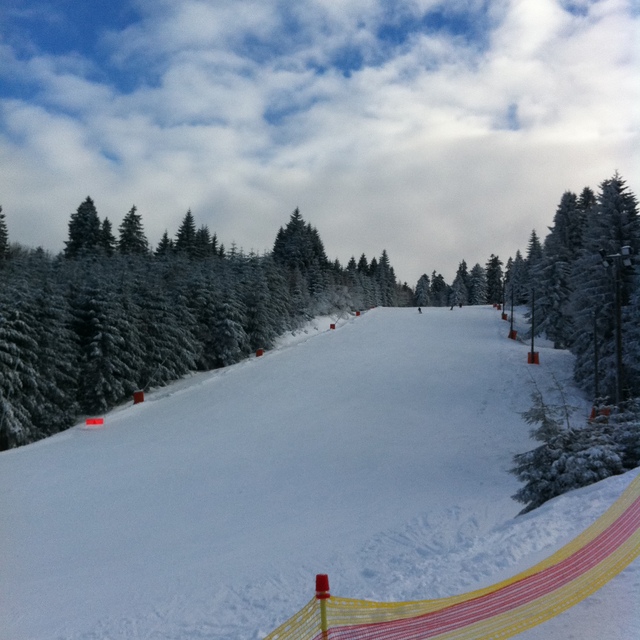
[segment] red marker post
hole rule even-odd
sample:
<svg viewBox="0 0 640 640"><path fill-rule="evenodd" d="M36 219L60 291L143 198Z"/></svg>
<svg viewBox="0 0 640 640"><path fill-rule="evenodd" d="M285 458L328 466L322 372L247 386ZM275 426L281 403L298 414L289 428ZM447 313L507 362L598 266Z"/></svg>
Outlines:
<svg viewBox="0 0 640 640"><path fill-rule="evenodd" d="M328 640L328 628L326 606L326 602L330 597L329 579L327 574L316 574L316 597L319 602L320 606L322 640Z"/></svg>

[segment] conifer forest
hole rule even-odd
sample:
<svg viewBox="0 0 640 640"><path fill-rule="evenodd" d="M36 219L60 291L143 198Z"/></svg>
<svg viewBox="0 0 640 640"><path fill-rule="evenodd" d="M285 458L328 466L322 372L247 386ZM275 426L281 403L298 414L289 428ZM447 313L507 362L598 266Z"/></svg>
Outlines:
<svg viewBox="0 0 640 640"><path fill-rule="evenodd" d="M545 237L532 230L524 256L519 250L505 261L494 255L470 268L463 259L451 284L435 271L422 276L413 288L398 282L386 251L370 260L363 254L344 265L328 259L318 231L296 209L275 235L272 250L264 255L248 254L234 246L227 247L188 211L174 234L166 232L156 247L149 246L143 222L134 205L115 230L108 218L101 218L92 199L88 196L71 215L64 249L57 255L14 243L0 208L0 451L29 443L69 428L83 415L100 414L132 398L133 392L163 386L195 371L204 371L233 364L262 348L269 349L280 334L299 328L314 316L344 314L377 306L444 306L500 303L526 307L533 332L552 340L555 348L568 349L575 355L575 381L598 404L633 404L640 395L640 221L636 197L617 173L594 189L562 194Z"/></svg>

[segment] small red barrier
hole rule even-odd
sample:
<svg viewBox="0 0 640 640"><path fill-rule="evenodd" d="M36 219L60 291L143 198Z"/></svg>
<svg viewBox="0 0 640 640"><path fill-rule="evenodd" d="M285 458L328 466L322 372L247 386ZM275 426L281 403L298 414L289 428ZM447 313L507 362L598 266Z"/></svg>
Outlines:
<svg viewBox="0 0 640 640"><path fill-rule="evenodd" d="M330 324L330 328L331 330L335 330L336 328L336 324L332 324L334 323Z"/></svg>
<svg viewBox="0 0 640 640"><path fill-rule="evenodd" d="M256 350L256 357L260 357L264 355L264 349L260 348Z"/></svg>
<svg viewBox="0 0 640 640"><path fill-rule="evenodd" d="M329 599L330 595L329 579L327 574L316 574L316 598L320 600L323 599Z"/></svg>
<svg viewBox="0 0 640 640"><path fill-rule="evenodd" d="M133 400L134 404L138 404L144 402L144 391L140 390L134 392L133 396Z"/></svg>
<svg viewBox="0 0 640 640"><path fill-rule="evenodd" d="M102 426L104 423L104 418L87 418L85 422L86 426Z"/></svg>
<svg viewBox="0 0 640 640"><path fill-rule="evenodd" d="M508 336L509 339L516 340L517 338L517 331L515 330L510 330Z"/></svg>
<svg viewBox="0 0 640 640"><path fill-rule="evenodd" d="M540 364L539 359L539 352L528 352L528 364Z"/></svg>
<svg viewBox="0 0 640 640"><path fill-rule="evenodd" d="M595 407L593 407L588 421L591 423L598 417L602 417L606 419L605 422L607 421L611 414L611 407L605 407L598 409Z"/></svg>
<svg viewBox="0 0 640 640"><path fill-rule="evenodd" d="M356 317L358 317L362 314L361 313L360 311L356 311L355 314Z"/></svg>

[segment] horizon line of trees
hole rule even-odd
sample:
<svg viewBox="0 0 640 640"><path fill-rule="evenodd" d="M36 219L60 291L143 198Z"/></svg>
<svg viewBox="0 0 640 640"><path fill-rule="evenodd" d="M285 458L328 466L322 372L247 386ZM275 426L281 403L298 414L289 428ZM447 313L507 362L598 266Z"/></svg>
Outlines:
<svg viewBox="0 0 640 640"><path fill-rule="evenodd" d="M535 317L535 334L552 340L555 348L569 349L575 356L575 382L595 399L616 398L617 374L616 347L617 315L619 311L622 348L623 401L640 395L640 278L637 267L640 248L640 221L637 199L618 172L602 182L597 193L586 186L579 195L569 191L562 195L547 235L542 241L534 229L530 234L525 257L519 250L504 263L493 253L484 266L476 264L470 271L464 259L460 262L454 281L448 286L441 274L422 275L415 288L414 304L421 306L469 305L503 303L528 306L528 318ZM621 260L622 247L630 248L627 264ZM603 265L603 256L611 256L608 268Z"/></svg>
<svg viewBox="0 0 640 640"><path fill-rule="evenodd" d="M512 498L526 505L521 513L526 513L558 495L632 469L640 465L640 277L637 266L640 249L640 222L637 199L617 172L602 182L597 193L586 186L579 195L568 190L562 195L547 235L541 243L535 230L531 233L525 258L519 251L508 261L503 275L501 261L493 254L484 268L476 264L469 274L463 260L451 287L434 271L430 279L424 274L416 285L415 303L425 305L505 303L527 307L532 331L551 340L555 349L569 349L574 356L574 381L593 399L594 417L576 427L569 422L571 408L566 405L548 405L536 386L533 406L522 416L531 427L531 436L541 444L531 450L515 454L511 471L523 484Z"/></svg>
<svg viewBox="0 0 640 640"><path fill-rule="evenodd" d="M0 206L0 267L3 284L0 294L0 451L68 428L81 414L104 411L127 399L138 388L163 385L193 370L205 370L236 362L258 347L269 348L277 336L316 315L380 306L440 306L490 304L511 300L535 313L537 334L545 334L557 348L569 348L576 357L575 380L592 397L613 397L616 383L616 310L619 306L623 348L624 398L640 396L640 284L634 267L617 264L616 276L602 266L602 254L615 255L626 245L636 257L640 248L640 227L636 198L618 174L602 182L598 194L586 186L579 196L565 191L543 243L533 229L524 258L519 250L505 264L493 253L484 266L477 264L470 270L463 259L450 286L437 271L420 277L414 290L398 283L385 249L379 258L351 257L346 267L328 260L319 233L295 209L286 225L278 230L271 253L260 256L224 246L205 225L198 227L189 209L172 239L166 232L152 251L135 205L125 215L115 236L109 218L100 220L93 200L88 196L70 217L68 240L59 256L10 244L5 217ZM531 309L532 291L536 290L535 309Z"/></svg>
<svg viewBox="0 0 640 640"><path fill-rule="evenodd" d="M271 252L262 256L223 246L205 225L197 228L191 210L186 213L173 239L166 233L152 252L135 205L125 216L115 236L109 219L100 220L93 200L88 196L70 217L68 239L60 255L10 244L5 217L0 206L0 451L25 444L67 429L82 415L100 414L131 398L134 391L165 385L193 371L203 371L233 364L261 348L271 348L279 334L296 329L315 315L342 314L375 306L411 304L411 291L397 283L386 251L369 262L363 254L357 264L353 257L346 268L328 260L317 230L304 221L297 208L285 226L279 229Z"/></svg>

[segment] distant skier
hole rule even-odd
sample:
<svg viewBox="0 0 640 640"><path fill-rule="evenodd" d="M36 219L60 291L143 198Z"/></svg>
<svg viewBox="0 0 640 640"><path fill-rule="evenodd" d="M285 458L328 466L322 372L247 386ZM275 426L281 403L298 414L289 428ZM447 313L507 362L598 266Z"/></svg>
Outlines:
<svg viewBox="0 0 640 640"><path fill-rule="evenodd" d="M418 310L419 314L423 314L422 313L421 307L418 307Z"/></svg>

